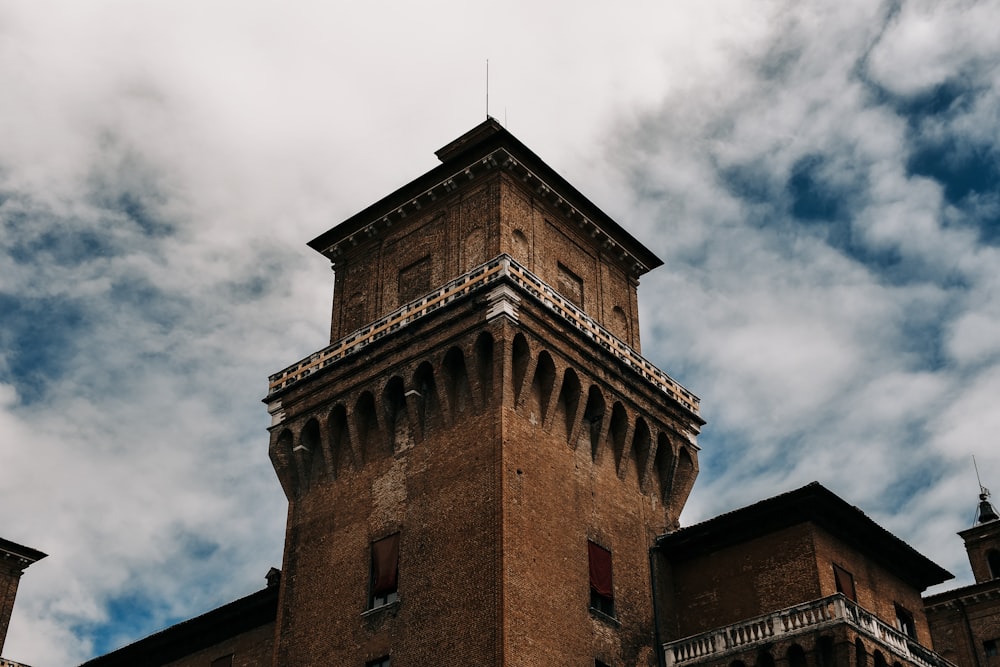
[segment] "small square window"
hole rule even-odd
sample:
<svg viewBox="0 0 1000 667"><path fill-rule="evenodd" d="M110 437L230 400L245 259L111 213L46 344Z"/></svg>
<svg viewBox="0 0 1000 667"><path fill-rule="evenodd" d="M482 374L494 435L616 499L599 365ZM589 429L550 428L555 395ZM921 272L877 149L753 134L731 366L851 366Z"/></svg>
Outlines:
<svg viewBox="0 0 1000 667"><path fill-rule="evenodd" d="M397 586L398 572L399 533L395 533L372 543L369 588L369 610L395 602L398 598Z"/></svg>
<svg viewBox="0 0 1000 667"><path fill-rule="evenodd" d="M854 581L853 576L850 572L834 563L832 566L834 571L836 587L837 592L841 593L851 601L857 601Z"/></svg>
<svg viewBox="0 0 1000 667"><path fill-rule="evenodd" d="M1000 655L1000 648L998 648L998 639L991 639L983 642L983 646L986 657L995 657Z"/></svg>
<svg viewBox="0 0 1000 667"><path fill-rule="evenodd" d="M590 589L590 608L609 616L614 617L614 601L612 571L612 556L610 551L591 541L588 541L588 550Z"/></svg>

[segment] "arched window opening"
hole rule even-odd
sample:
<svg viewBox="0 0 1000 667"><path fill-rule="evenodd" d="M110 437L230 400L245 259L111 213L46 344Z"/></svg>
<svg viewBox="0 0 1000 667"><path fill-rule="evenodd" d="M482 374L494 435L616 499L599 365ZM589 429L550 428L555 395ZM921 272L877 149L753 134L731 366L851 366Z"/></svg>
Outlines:
<svg viewBox="0 0 1000 667"><path fill-rule="evenodd" d="M557 412L553 424L553 431L568 440L572 433L577 418L576 414L579 408L581 389L579 378L573 369L567 369L564 374L559 396L557 400Z"/></svg>
<svg viewBox="0 0 1000 667"><path fill-rule="evenodd" d="M867 651L861 638L859 636L855 641L855 667L867 667L868 663L868 656Z"/></svg>
<svg viewBox="0 0 1000 667"><path fill-rule="evenodd" d="M654 473L661 502L666 503L669 495L675 458L671 441L666 434L661 432L658 436L654 465Z"/></svg>
<svg viewBox="0 0 1000 667"><path fill-rule="evenodd" d="M346 408L343 404L338 404L332 410L329 417L329 437L333 472L335 477L342 475L352 460Z"/></svg>
<svg viewBox="0 0 1000 667"><path fill-rule="evenodd" d="M991 578L995 579L1000 578L1000 551L994 549L987 552L987 561L989 568Z"/></svg>
<svg viewBox="0 0 1000 667"><path fill-rule="evenodd" d="M887 667L887 662L885 657L881 651L877 650L873 653L873 662L875 667Z"/></svg>
<svg viewBox="0 0 1000 667"><path fill-rule="evenodd" d="M771 653L767 649L763 649L758 652L757 656L756 667L775 667L775 661Z"/></svg>
<svg viewBox="0 0 1000 667"><path fill-rule="evenodd" d="M357 433L362 454L365 460L369 460L375 457L380 450L384 451L384 447L379 446L377 437L378 425L374 396L366 390L359 397L356 404L354 413L355 427Z"/></svg>
<svg viewBox="0 0 1000 667"><path fill-rule="evenodd" d="M324 472L324 459L320 439L320 429L317 420L313 418L306 423L300 435L299 445L294 448L298 456L298 460L302 462L303 472L303 480L310 484L317 482Z"/></svg>
<svg viewBox="0 0 1000 667"><path fill-rule="evenodd" d="M634 466L637 477L644 491L647 482L645 475L649 461L649 457L651 441L651 437L649 429L645 421L642 417L638 417L636 422L630 456L629 457L630 465Z"/></svg>
<svg viewBox="0 0 1000 667"><path fill-rule="evenodd" d="M816 652L818 663L820 667L834 667L834 642L832 637L828 636L822 636L817 640Z"/></svg>
<svg viewBox="0 0 1000 667"><path fill-rule="evenodd" d="M484 332L478 337L475 345L476 367L479 378L483 406L488 405L492 397L494 377L494 339L488 332Z"/></svg>
<svg viewBox="0 0 1000 667"><path fill-rule="evenodd" d="M518 399L521 388L522 387L530 358L530 351L525 337L521 334L517 334L514 339L512 349L512 365L513 397L515 401Z"/></svg>
<svg viewBox="0 0 1000 667"><path fill-rule="evenodd" d="M471 394L464 356L460 348L452 347L445 356L443 363L445 379L445 389L447 394L449 407L454 415L464 412L469 408Z"/></svg>
<svg viewBox="0 0 1000 667"><path fill-rule="evenodd" d="M413 385L416 392L417 406L417 417L423 434L433 424L440 414L440 408L437 395L437 390L433 368L429 362L422 362L415 371Z"/></svg>
<svg viewBox="0 0 1000 667"><path fill-rule="evenodd" d="M383 394L383 401L384 421L389 440L389 445L393 452L397 452L412 446L413 441L406 404L403 381L401 377L395 376L388 381Z"/></svg>
<svg viewBox="0 0 1000 667"><path fill-rule="evenodd" d="M599 441L606 406L605 401L601 392L596 386L591 386L589 390L587 403L583 415L585 431L590 447L591 456L592 460L596 460Z"/></svg>
<svg viewBox="0 0 1000 667"><path fill-rule="evenodd" d="M545 422L546 412L555 382L555 367L552 359L548 352L542 351L539 355L531 385L530 398L527 407L529 417L534 423L541 424Z"/></svg>
<svg viewBox="0 0 1000 667"><path fill-rule="evenodd" d="M608 436L610 442L614 453L614 458L616 463L620 461L625 447L625 440L628 428L628 418L627 413L620 402L615 402L612 409L611 419Z"/></svg>
<svg viewBox="0 0 1000 667"><path fill-rule="evenodd" d="M746 664L741 660L733 660L729 665L729 667L746 667Z"/></svg>
<svg viewBox="0 0 1000 667"><path fill-rule="evenodd" d="M807 667L806 655L804 650L799 644L792 644L787 651L787 659L789 667Z"/></svg>

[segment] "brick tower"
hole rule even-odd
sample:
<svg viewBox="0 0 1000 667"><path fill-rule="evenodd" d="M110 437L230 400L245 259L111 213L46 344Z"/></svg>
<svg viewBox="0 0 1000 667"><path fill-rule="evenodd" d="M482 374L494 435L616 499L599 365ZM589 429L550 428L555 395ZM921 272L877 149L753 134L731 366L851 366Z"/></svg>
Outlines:
<svg viewBox="0 0 1000 667"><path fill-rule="evenodd" d="M975 583L970 585L929 596L924 601L935 649L945 657L961 667L983 667L1000 664L1000 516L989 500L990 492L981 486L976 521L973 526L958 533L964 541Z"/></svg>
<svg viewBox="0 0 1000 667"><path fill-rule="evenodd" d="M491 118L436 153L442 164L311 241L309 245L330 259L336 272L330 345L272 377L266 403L272 416L270 456L289 503L274 656L275 664L414 667L656 665L649 551L657 535L675 527L697 473L698 399L639 355L637 278L662 262Z"/></svg>

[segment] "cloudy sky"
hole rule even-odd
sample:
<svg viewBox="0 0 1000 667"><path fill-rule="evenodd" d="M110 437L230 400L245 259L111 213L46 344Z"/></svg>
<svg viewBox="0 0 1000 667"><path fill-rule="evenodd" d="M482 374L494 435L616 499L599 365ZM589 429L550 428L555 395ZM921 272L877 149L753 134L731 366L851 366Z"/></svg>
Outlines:
<svg viewBox="0 0 1000 667"><path fill-rule="evenodd" d="M702 398L701 475L683 520L687 524L817 479L969 583L970 575L957 531L972 524L976 501L975 454L985 484L1000 487L1000 105L1000 0L935 2L683 0L618 3L429 1L418 3L89 0L0 2L0 535L51 553L24 576L4 654L37 667L73 664L262 587L268 567L280 565L285 503L267 457L266 377L325 344L333 274L304 242L437 164L432 152L481 121L487 112L484 69L490 59L489 112L666 261L640 287L644 354Z"/></svg>

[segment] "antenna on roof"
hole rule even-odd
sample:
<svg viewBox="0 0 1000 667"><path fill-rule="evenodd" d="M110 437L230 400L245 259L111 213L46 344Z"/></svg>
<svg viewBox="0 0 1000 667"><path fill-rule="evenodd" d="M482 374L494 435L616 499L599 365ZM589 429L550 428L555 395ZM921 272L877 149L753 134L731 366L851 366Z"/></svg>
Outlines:
<svg viewBox="0 0 1000 667"><path fill-rule="evenodd" d="M1000 517L989 502L990 492L987 488L983 486L979 473L977 464L974 455L972 456L980 491L979 497L980 501L977 513L978 517L978 523L983 523L995 520Z"/></svg>

